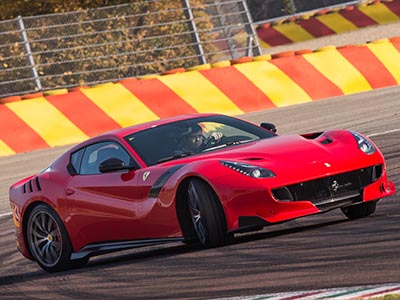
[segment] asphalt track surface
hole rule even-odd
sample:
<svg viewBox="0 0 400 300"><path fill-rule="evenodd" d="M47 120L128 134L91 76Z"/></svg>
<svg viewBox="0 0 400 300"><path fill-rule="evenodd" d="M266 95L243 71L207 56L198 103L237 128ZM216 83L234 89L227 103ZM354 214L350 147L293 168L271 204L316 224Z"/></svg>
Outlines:
<svg viewBox="0 0 400 300"><path fill-rule="evenodd" d="M376 213L365 219L349 221L337 210L268 227L259 232L237 236L235 241L228 246L205 250L178 243L160 247L134 249L92 258L86 267L57 274L49 274L43 271L34 263L23 258L15 249L12 219L8 216L0 217L0 299L207 299L327 288L395 283L400 283L400 261L399 257L400 241L400 192L379 202ZM242 117L254 122L269 121L276 124L280 133L302 133L326 129L341 128L356 130L370 136L381 149L386 157L389 177L400 187L400 107L399 102L400 86L344 97L340 97L294 106L250 114ZM1 184L43 168L56 156L63 151L64 148L47 149L0 159ZM3 213L8 211L2 194Z"/></svg>

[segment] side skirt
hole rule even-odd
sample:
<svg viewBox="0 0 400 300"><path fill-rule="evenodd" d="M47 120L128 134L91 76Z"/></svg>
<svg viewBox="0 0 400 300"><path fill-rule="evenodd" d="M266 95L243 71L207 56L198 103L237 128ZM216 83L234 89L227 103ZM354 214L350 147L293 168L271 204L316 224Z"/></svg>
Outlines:
<svg viewBox="0 0 400 300"><path fill-rule="evenodd" d="M71 254L71 260L76 260L97 255L123 250L148 246L150 246L168 243L178 242L182 242L185 238L180 237L178 238L173 238L151 239L131 241L121 241L115 242L99 243L88 245L84 247L80 250Z"/></svg>

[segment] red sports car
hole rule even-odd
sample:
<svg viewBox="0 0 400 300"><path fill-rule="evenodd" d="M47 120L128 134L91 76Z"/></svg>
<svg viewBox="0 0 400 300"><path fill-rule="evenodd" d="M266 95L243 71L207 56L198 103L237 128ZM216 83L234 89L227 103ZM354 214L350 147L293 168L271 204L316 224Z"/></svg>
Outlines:
<svg viewBox="0 0 400 300"><path fill-rule="evenodd" d="M388 181L384 157L371 140L355 131L335 130L299 135L276 135L274 125L266 122L258 126L236 118L214 114L179 116L117 130L92 138L70 149L40 173L21 180L10 187L10 201L16 229L17 246L24 256L35 261L46 271L53 272L84 265L91 256L118 250L174 241L200 244L206 247L215 247L225 244L236 233L258 230L268 225L338 208L350 219L365 217L373 213L378 200L395 193L394 183Z"/></svg>

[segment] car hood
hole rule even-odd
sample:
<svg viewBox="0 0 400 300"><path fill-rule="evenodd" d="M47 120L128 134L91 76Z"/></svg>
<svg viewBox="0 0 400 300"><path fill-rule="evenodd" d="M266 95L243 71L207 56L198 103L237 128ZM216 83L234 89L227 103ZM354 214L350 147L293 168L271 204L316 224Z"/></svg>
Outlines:
<svg viewBox="0 0 400 300"><path fill-rule="evenodd" d="M229 159L233 158L237 160L252 161L256 164L269 165L274 165L277 163L286 165L295 163L297 164L325 160L334 157L336 147L332 147L332 145L321 144L321 143L315 140L307 139L299 135L289 135L287 136L281 136L248 143L243 145L224 148L224 149L209 155L212 156Z"/></svg>
<svg viewBox="0 0 400 300"><path fill-rule="evenodd" d="M346 170L357 169L376 163L380 161L375 155L370 156L365 154L359 150L355 140L349 132L345 131L340 133L340 138L328 138L324 135L320 135L316 138L307 138L300 135L285 135L228 147L178 160L181 163L199 161L203 162L217 159L222 160L239 161L270 169L278 175L286 175L295 173L308 174L312 177L317 177L326 174L341 172Z"/></svg>

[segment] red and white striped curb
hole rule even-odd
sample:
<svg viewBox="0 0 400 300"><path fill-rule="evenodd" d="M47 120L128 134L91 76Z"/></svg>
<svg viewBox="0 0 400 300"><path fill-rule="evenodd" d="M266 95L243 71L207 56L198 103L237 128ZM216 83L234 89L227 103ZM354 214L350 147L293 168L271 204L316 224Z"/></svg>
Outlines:
<svg viewBox="0 0 400 300"><path fill-rule="evenodd" d="M257 295L251 296L246 296L227 298L220 298L214 300L262 300L266 299L271 300L310 300L323 299L342 300L369 299L371 298L382 297L386 295L398 295L399 298L392 298L395 299L400 299L400 283L396 284L392 284L375 286L363 286L343 288L328 289L324 289L308 291L281 293Z"/></svg>

